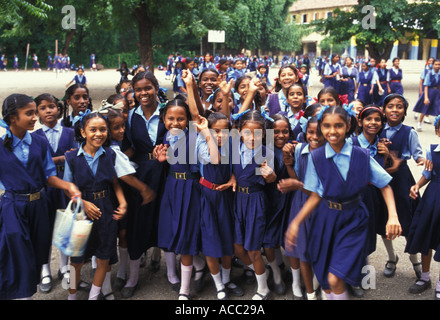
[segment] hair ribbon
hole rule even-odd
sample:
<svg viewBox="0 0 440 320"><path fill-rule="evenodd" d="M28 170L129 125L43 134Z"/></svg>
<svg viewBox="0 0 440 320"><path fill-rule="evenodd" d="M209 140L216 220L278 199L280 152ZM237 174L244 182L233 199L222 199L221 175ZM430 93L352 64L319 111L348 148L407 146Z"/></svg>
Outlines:
<svg viewBox="0 0 440 320"><path fill-rule="evenodd" d="M319 112L316 116L318 120L321 120L322 117L324 112L330 107L328 106L322 106L320 111Z"/></svg>
<svg viewBox="0 0 440 320"><path fill-rule="evenodd" d="M235 120L241 119L242 116L250 111L250 109L248 109L244 111L243 112L231 115L231 117L234 121Z"/></svg>
<svg viewBox="0 0 440 320"><path fill-rule="evenodd" d="M4 128L6 129L6 133L9 138L13 137L12 136L12 133L11 132L8 124L2 119L0 119L0 127Z"/></svg>
<svg viewBox="0 0 440 320"><path fill-rule="evenodd" d="M440 115L439 115L435 118L434 122L434 126L437 126L438 122L439 124L440 119Z"/></svg>
<svg viewBox="0 0 440 320"><path fill-rule="evenodd" d="M266 112L265 108L261 107L261 114L265 120L272 121L270 122L275 122L275 120L267 115Z"/></svg>
<svg viewBox="0 0 440 320"><path fill-rule="evenodd" d="M84 112L79 112L79 115L74 117L73 121L72 122L73 127L79 120L81 124L83 119L86 115L87 115L91 113L90 109L88 109Z"/></svg>
<svg viewBox="0 0 440 320"><path fill-rule="evenodd" d="M350 105L344 104L343 106L344 110L348 113L349 116L353 116L356 117L356 113L353 109L354 105L353 103L348 104Z"/></svg>

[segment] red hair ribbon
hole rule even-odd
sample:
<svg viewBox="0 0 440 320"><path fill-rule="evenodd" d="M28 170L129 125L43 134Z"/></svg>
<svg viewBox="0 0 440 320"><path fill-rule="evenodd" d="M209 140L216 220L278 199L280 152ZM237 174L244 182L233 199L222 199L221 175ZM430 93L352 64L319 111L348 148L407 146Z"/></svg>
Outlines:
<svg viewBox="0 0 440 320"><path fill-rule="evenodd" d="M298 77L301 79L303 79L303 75L304 76L299 70L298 73Z"/></svg>
<svg viewBox="0 0 440 320"><path fill-rule="evenodd" d="M339 98L342 104L342 105L347 104L347 106L349 102L348 99L348 94L344 94L346 95L339 95Z"/></svg>
<svg viewBox="0 0 440 320"><path fill-rule="evenodd" d="M305 112L302 110L300 110L297 116L296 114L295 117L298 121L302 116L303 116Z"/></svg>

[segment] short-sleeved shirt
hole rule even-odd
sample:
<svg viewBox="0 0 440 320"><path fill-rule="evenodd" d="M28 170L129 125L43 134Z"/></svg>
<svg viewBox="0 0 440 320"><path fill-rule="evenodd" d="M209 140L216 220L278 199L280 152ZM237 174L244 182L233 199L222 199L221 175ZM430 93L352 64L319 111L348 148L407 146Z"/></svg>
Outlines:
<svg viewBox="0 0 440 320"><path fill-rule="evenodd" d="M403 146L402 154L401 159L406 160L410 160L412 155L415 161L424 156L423 155L423 150L420 143L417 132L413 129L410 130L409 138L408 143ZM396 131L400 130L403 124L401 123L394 127L390 127L388 122L383 129L386 130L386 138L389 139L396 133Z"/></svg>
<svg viewBox="0 0 440 320"><path fill-rule="evenodd" d="M423 176L428 180L430 180L432 176L432 172L425 169L424 169L422 173ZM431 150L429 147L426 151L426 159L432 161L432 157ZM432 151L439 153L440 153L440 144ZM439 175L440 173L440 172L435 172L436 175Z"/></svg>

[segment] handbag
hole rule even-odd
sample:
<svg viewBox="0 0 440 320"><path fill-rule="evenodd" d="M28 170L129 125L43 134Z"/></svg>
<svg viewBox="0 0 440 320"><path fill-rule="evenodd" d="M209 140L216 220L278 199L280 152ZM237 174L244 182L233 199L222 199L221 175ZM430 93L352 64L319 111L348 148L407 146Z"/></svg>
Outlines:
<svg viewBox="0 0 440 320"><path fill-rule="evenodd" d="M87 219L81 199L78 199L76 204L71 200L65 209L57 209L53 235L52 244L67 256L74 257L79 257L83 255L92 229L93 222ZM76 207L72 210L72 206Z"/></svg>

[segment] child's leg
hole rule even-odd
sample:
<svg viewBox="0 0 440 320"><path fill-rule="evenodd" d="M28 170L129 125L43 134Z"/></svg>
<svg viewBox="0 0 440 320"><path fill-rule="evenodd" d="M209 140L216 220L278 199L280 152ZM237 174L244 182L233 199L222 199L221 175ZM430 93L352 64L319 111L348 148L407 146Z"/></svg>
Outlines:
<svg viewBox="0 0 440 320"><path fill-rule="evenodd" d="M349 300L349 296L345 288L345 283L342 279L331 273L329 273L328 276L328 280L332 293L333 300Z"/></svg>
<svg viewBox="0 0 440 320"><path fill-rule="evenodd" d="M193 262L193 256L191 255L181 255L181 285L179 295L179 300L188 300L190 299L189 295L190 291L190 283L192 274Z"/></svg>
<svg viewBox="0 0 440 320"><path fill-rule="evenodd" d="M294 297L301 297L303 296L301 288L301 283L300 279L301 277L300 260L297 258L293 257L289 257L292 275L292 290Z"/></svg>
<svg viewBox="0 0 440 320"><path fill-rule="evenodd" d="M216 286L217 294L217 299L222 300L226 299L225 285L222 281L222 275L220 272L220 267L219 263L218 258L212 257L208 257L207 255L206 260L206 261L215 285Z"/></svg>
<svg viewBox="0 0 440 320"><path fill-rule="evenodd" d="M273 277L274 283L274 289L273 289L277 294L281 295L285 293L285 285L282 279L281 270L276 259L276 257L275 248L264 248L266 257L272 270Z"/></svg>
<svg viewBox="0 0 440 320"><path fill-rule="evenodd" d="M221 260L222 264L221 267L222 277L222 281L225 286L228 290L228 292L232 294L233 296L240 297L244 295L244 292L242 288L241 288L231 281L230 275L231 273L232 260L232 256L223 256Z"/></svg>
<svg viewBox="0 0 440 320"><path fill-rule="evenodd" d="M109 259L103 260L98 258L96 259L97 265L97 266L93 280L93 282L91 290L89 296L89 300L97 300L108 271L109 263Z"/></svg>
<svg viewBox="0 0 440 320"><path fill-rule="evenodd" d="M392 240L389 240L385 238L387 237L382 237L382 239L389 257L387 262L385 266L384 275L384 276L389 277L390 277L394 276L398 259L397 255L395 253L393 246Z"/></svg>
<svg viewBox="0 0 440 320"><path fill-rule="evenodd" d="M270 291L267 285L267 280L265 264L261 254L261 250L256 250L252 251L248 251L249 256L252 262L254 267L257 280L258 287L257 290L257 294L252 298L258 299L262 299L267 296L270 292Z"/></svg>
<svg viewBox="0 0 440 320"><path fill-rule="evenodd" d="M114 285L121 288L125 283L126 278L127 274L127 268L129 259L128 248L127 239L126 235L127 231L126 229L123 229L119 230L119 247L118 245L119 253L119 260L118 269L117 273L116 278L117 285Z"/></svg>
<svg viewBox="0 0 440 320"><path fill-rule="evenodd" d="M81 269L84 263L84 262L80 263L71 263L71 264L75 271L75 273L74 275L70 274L70 282L75 281L75 285L73 288L69 288L69 293L68 300L76 300L76 295L78 286L80 281L80 277Z"/></svg>
<svg viewBox="0 0 440 320"><path fill-rule="evenodd" d="M422 266L421 275L420 277L417 277L416 282L409 288L409 292L414 294L418 294L423 292L430 288L431 288L430 272L430 268L432 256L432 250L429 250L427 255L421 255L421 262Z"/></svg>

